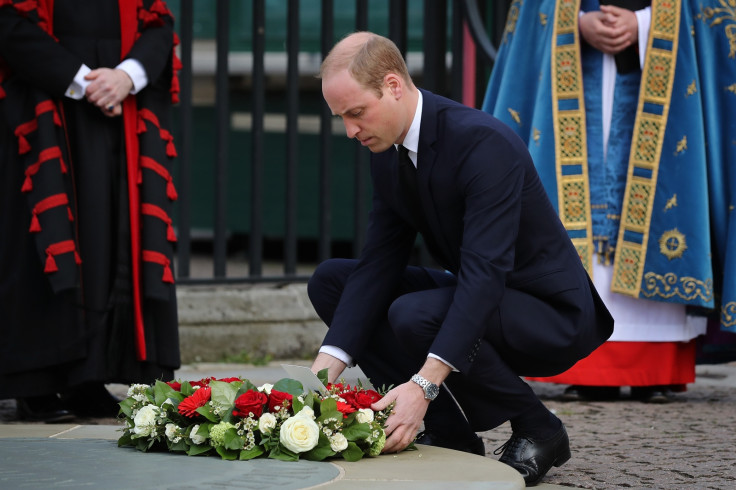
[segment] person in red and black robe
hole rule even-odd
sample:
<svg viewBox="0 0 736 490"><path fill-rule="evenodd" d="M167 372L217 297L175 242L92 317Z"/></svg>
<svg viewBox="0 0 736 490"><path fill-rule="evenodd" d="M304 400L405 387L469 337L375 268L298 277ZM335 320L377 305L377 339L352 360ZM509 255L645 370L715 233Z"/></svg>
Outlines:
<svg viewBox="0 0 736 490"><path fill-rule="evenodd" d="M74 416L116 416L117 402L104 387L104 383L149 383L157 379L170 379L180 364L177 312L172 260L175 238L171 216L176 193L170 176L176 152L170 130L170 109L178 91L173 18L162 0L0 0L0 399L15 398L21 419L59 421Z"/></svg>

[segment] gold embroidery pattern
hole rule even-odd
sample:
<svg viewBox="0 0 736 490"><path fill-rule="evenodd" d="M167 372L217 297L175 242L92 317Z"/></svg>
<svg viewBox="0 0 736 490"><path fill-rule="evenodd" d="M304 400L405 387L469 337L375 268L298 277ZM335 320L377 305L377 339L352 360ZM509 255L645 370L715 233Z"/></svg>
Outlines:
<svg viewBox="0 0 736 490"><path fill-rule="evenodd" d="M659 165L669 108L668 100L672 92L676 65L676 54L678 49L681 2L677 0L652 0L652 19L647 48L631 149L617 250L611 287L612 291L636 297L645 293L641 291L647 249L649 242L649 230L654 204Z"/></svg>
<svg viewBox="0 0 736 490"><path fill-rule="evenodd" d="M736 302L730 302L722 306L721 313L721 325L727 327L736 325Z"/></svg>
<svg viewBox="0 0 736 490"><path fill-rule="evenodd" d="M677 144L675 154L681 153L687 150L687 136L685 135Z"/></svg>
<svg viewBox="0 0 736 490"><path fill-rule="evenodd" d="M523 3L522 0L514 0L510 6L508 12L505 26L503 35L502 44L507 43L509 36L515 32L516 25L518 21L520 7Z"/></svg>
<svg viewBox="0 0 736 490"><path fill-rule="evenodd" d="M670 209L672 209L678 206L677 199L677 194L673 194L673 196L669 199L668 200L665 206L664 211L666 211Z"/></svg>
<svg viewBox="0 0 736 490"><path fill-rule="evenodd" d="M556 3L553 23L551 65L553 123L555 140L558 210L562 221L586 269L592 276L592 223L590 213L590 197L587 162L587 150L584 102L578 24L579 0L561 0Z"/></svg>
<svg viewBox="0 0 736 490"><path fill-rule="evenodd" d="M515 122L521 126L521 120L518 111L515 110L511 108L507 108L508 111L511 117Z"/></svg>
<svg viewBox="0 0 736 490"><path fill-rule="evenodd" d="M660 252L670 260L682 257L687 247L685 235L675 228L664 232L659 239Z"/></svg>
<svg viewBox="0 0 736 490"><path fill-rule="evenodd" d="M688 86L686 92L686 97L692 96L693 95L697 92L697 88L695 80L693 80Z"/></svg>
<svg viewBox="0 0 736 490"><path fill-rule="evenodd" d="M711 301L713 297L713 287L712 280L709 279L705 281L690 277L684 277L678 278L676 274L672 273L661 274L650 272L645 275L644 281L645 283L642 295L649 298L657 297L667 299L677 296L682 299L688 301L694 300L699 297L705 302Z"/></svg>
<svg viewBox="0 0 736 490"><path fill-rule="evenodd" d="M732 0L719 0L721 7L717 7L713 8L709 7L701 10L702 13L699 15L704 21L713 19L709 27L721 24L727 24L723 21L729 21L733 22L723 28L729 43L729 58L736 58L736 3Z"/></svg>

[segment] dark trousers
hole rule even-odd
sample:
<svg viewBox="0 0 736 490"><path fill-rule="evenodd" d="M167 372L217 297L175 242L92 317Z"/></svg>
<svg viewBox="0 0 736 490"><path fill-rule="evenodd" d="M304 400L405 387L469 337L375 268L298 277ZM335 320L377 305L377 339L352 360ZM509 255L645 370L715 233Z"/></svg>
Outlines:
<svg viewBox="0 0 736 490"><path fill-rule="evenodd" d="M539 375L562 371L571 365L559 365L530 356L513 349L504 339L499 329L489 324L489 329L479 345L479 351L471 368L465 373L454 372L446 379L445 388L436 400L431 403L425 419L425 426L430 429L451 434L462 432L489 430L542 404L531 389L520 377L528 368ZM375 386L395 386L409 380L422 366L452 302L456 286L456 278L447 272L408 266L383 321L375 325L373 334L368 344L354 359ZM332 259L320 264L308 284L309 297L318 315L329 327L340 299L345 283L358 261L349 259ZM457 401L469 423L465 422L452 397Z"/></svg>

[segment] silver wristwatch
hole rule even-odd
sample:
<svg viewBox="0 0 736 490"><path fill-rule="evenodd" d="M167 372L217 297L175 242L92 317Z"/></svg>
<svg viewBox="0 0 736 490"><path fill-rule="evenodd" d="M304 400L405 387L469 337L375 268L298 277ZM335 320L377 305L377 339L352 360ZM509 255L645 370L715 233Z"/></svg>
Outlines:
<svg viewBox="0 0 736 490"><path fill-rule="evenodd" d="M438 396L439 392L439 386L429 381L423 377L418 374L412 376L411 380L417 384L423 389L424 393L424 398L428 400L434 400Z"/></svg>

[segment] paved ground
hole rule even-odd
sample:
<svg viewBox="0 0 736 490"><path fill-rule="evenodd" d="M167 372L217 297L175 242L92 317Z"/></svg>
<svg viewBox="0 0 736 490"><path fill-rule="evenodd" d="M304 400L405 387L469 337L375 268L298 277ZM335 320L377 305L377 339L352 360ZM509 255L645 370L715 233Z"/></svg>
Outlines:
<svg viewBox="0 0 736 490"><path fill-rule="evenodd" d="M736 424L736 363L697 367L697 381L686 392L675 395L675 402L665 405L652 405L626 399L609 402L561 402L556 399L562 392L563 386L532 382L534 389L551 409L558 414L568 427L574 457L561 468L552 468L540 489L558 486L598 489L629 488L678 488L713 489L736 488L736 460L734 428ZM177 375L182 378L195 379L205 376L244 375L256 382L272 381L284 376L277 363L264 367L219 364L185 366ZM507 424L482 434L487 447L487 456L494 459L493 450L509 438L510 430ZM13 400L1 400L0 405L0 424L16 424ZM77 422L82 425L115 424L115 419L84 419ZM126 387L112 384L109 389L120 396L124 395Z"/></svg>

